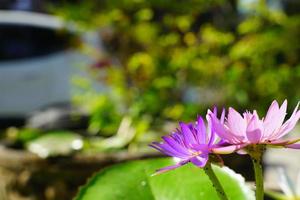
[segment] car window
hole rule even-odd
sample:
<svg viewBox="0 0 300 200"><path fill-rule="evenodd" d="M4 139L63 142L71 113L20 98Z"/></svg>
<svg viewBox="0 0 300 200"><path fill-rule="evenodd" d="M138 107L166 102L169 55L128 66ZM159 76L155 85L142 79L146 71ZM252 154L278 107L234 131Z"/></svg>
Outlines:
<svg viewBox="0 0 300 200"><path fill-rule="evenodd" d="M30 58L40 56L46 55L62 51L68 47L69 41L71 35L65 32L56 30L38 27L8 24L0 24L0 61L5 61L10 60Z"/></svg>

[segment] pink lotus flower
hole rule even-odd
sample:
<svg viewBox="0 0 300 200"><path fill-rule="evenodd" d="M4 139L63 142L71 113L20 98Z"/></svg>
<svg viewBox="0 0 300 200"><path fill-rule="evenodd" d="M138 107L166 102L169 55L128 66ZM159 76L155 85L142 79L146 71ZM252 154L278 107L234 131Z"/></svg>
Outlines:
<svg viewBox="0 0 300 200"><path fill-rule="evenodd" d="M265 118L260 119L255 109L252 113L247 111L241 116L237 111L230 107L228 113L226 120L219 120L216 115L210 112L209 116L212 126L213 131L227 143L230 145L223 148L227 149L229 151L234 151L236 150L252 144L262 144L280 146L292 148L300 149L300 144L294 144L300 140L300 139L294 140L282 140L283 137L294 128L296 124L300 117L300 111L298 111L299 103L294 110L291 116L288 120L283 123L286 115L287 101L285 100L279 108L277 101L273 101L269 108ZM218 151L225 149L219 149L214 153L219 153ZM222 116L224 119L225 112L223 112Z"/></svg>

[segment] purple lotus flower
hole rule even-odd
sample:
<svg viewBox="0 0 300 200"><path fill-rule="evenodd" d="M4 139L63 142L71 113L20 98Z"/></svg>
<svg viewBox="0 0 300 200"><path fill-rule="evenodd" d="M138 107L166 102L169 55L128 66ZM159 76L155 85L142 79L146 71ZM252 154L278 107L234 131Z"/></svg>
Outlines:
<svg viewBox="0 0 300 200"><path fill-rule="evenodd" d="M214 113L210 113L208 118L209 118L212 124L213 130L227 143L232 145L225 147L228 150L234 150L242 148L248 145L255 144L263 144L287 147L300 149L300 144L294 144L300 140L282 140L283 135L284 136L293 129L300 117L300 111L298 111L299 103L294 110L290 118L284 123L284 119L286 115L287 101L285 100L279 108L277 101L273 101L267 113L265 118L260 119L255 109L252 113L247 111L241 116L237 111L230 107L228 113L226 120L219 120ZM223 149L217 149L216 153ZM239 146L237 149L237 145Z"/></svg>
<svg viewBox="0 0 300 200"><path fill-rule="evenodd" d="M174 169L190 162L197 166L201 168L205 166L209 158L209 154L213 152L214 149L218 148L222 141L217 137L215 133L211 131L211 124L208 119L208 127L206 128L203 118L199 116L195 124L190 123L188 124L183 123L179 123L180 129L178 129L174 132L169 135L162 137L163 142L159 143L154 141L150 146L167 155L176 158L180 161L177 164L163 168L157 171L157 173L160 173ZM216 110L213 112L216 116ZM210 110L209 113L212 113Z"/></svg>

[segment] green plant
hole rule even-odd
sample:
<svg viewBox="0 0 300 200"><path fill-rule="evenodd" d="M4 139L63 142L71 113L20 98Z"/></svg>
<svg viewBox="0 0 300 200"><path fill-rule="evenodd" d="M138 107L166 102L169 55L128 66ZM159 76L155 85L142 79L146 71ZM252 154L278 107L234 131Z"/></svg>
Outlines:
<svg viewBox="0 0 300 200"><path fill-rule="evenodd" d="M67 20L75 22L84 30L91 28L100 28L103 41L110 57L115 58L119 61L114 63L109 67L92 70L94 77L105 71L106 75L100 80L109 87L109 92L105 94L94 93L96 99L106 99L102 106L91 106L90 112L92 116L90 130L98 133L111 135L115 134L123 116L127 115L132 117L132 127L138 127L141 119L147 125L143 131L134 138L133 142L145 139L145 133L161 130L156 129L167 121L181 120L189 120L198 113L203 113L207 107L213 104L225 106L230 104L240 109L255 107L260 112L266 108L268 103L274 99L282 100L287 97L294 104L299 98L300 91L296 84L300 81L299 42L300 15L287 15L284 11L271 9L262 1L250 8L250 14L243 16L237 12L238 1L223 1L219 0L207 1L200 0L176 1L161 1L151 0L123 1L87 1L77 4L66 4L55 11ZM82 104L94 104L94 99L86 100ZM103 55L96 54L95 59L101 59ZM113 112L106 112L106 108Z"/></svg>
<svg viewBox="0 0 300 200"><path fill-rule="evenodd" d="M180 168L175 171L157 176L151 176L154 170L163 166L173 164L173 161L169 159L152 159L146 160L129 162L113 166L102 171L95 175L80 191L75 199L78 200L102 199L113 200L122 199L126 200L145 199L145 200L160 199L170 200L179 199L193 200L200 199L218 199L217 194L209 180L204 171L194 166L188 165ZM221 168L217 166L213 166L219 179L225 186L226 191L230 199L242 200L249 199L249 200L254 199L253 192L246 186L242 177L229 169Z"/></svg>

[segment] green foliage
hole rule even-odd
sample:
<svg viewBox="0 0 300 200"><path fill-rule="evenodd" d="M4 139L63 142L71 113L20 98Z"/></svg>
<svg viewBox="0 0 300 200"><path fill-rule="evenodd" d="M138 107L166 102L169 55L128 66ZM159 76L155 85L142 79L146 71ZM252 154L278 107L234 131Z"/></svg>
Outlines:
<svg viewBox="0 0 300 200"><path fill-rule="evenodd" d="M6 135L5 138L9 141L16 144L17 143L23 144L32 140L40 136L41 132L35 129L32 129L28 128L18 129L14 127L11 127L6 130L5 135Z"/></svg>
<svg viewBox="0 0 300 200"><path fill-rule="evenodd" d="M107 135L112 133L117 129L116 124L119 122L120 118L119 113L117 113L116 107L114 103L109 100L106 96L100 95L91 101L90 99L90 102L89 106L91 106L90 111L91 109L91 117L90 122L89 131L93 133L96 133L100 131L103 135Z"/></svg>
<svg viewBox="0 0 300 200"><path fill-rule="evenodd" d="M73 21L85 29L89 27L101 29L103 40L111 56L117 58L119 62L106 69L106 76L102 81L112 90L108 93L84 102L92 105L90 111L92 115L91 128L92 132L107 132L108 135L115 134L123 116L128 115L133 119L133 127L138 126L139 119L147 119L148 129L144 132L150 132L167 120L192 120L198 113L203 114L205 110L213 105L225 106L230 105L242 109L256 107L261 113L273 99L282 100L287 98L291 104L295 104L300 98L300 90L297 85L300 81L300 65L299 57L300 41L300 15L287 15L284 11L270 9L262 2L249 8L252 13L242 16L237 13L237 1L229 1L213 0L209 1L199 0L176 1L142 0L111 0L109 1L85 1L79 4L65 5L58 8L56 12L67 20ZM140 134L139 139L144 138Z"/></svg>
<svg viewBox="0 0 300 200"><path fill-rule="evenodd" d="M153 160L149 160L135 161L116 165L101 171L92 178L80 191L75 199L78 200L92 200L96 199L101 200L115 200L119 199L130 200L138 200L142 199L149 200L157 199L172 200L178 199L183 200L214 199L218 199L217 195L210 181L203 170L192 165L188 165L164 174L152 176L156 169L169 165L174 164L171 159L155 159ZM253 193L245 184L244 180L240 175L236 174L228 168L224 169L216 166L213 167L222 184L229 199L239 200L254 199Z"/></svg>

